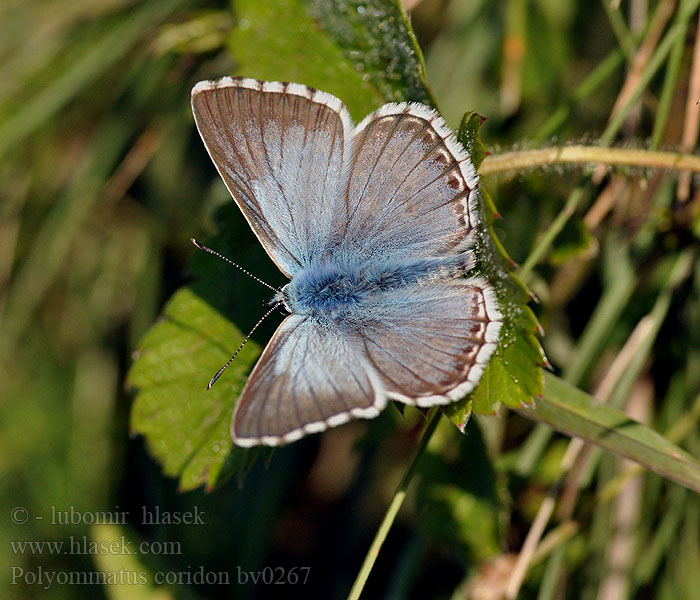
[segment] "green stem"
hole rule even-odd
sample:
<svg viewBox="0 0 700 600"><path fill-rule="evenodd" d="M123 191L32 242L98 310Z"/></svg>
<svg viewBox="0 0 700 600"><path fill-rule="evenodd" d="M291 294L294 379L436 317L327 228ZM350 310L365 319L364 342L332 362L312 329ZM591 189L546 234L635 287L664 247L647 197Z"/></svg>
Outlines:
<svg viewBox="0 0 700 600"><path fill-rule="evenodd" d="M383 544L405 498L417 466L438 424L441 412L438 408L433 415L424 433L419 446L413 459L402 479L396 491L366 555L365 559L348 596L346 600L358 600L362 592Z"/></svg>
<svg viewBox="0 0 700 600"><path fill-rule="evenodd" d="M617 48L608 55L584 80L576 89L568 100L557 108L551 116L540 128L533 137L533 141L537 142L542 141L554 135L566 121L573 108L577 103L591 95L596 90L610 77L614 74L623 62L624 54L621 49Z"/></svg>
<svg viewBox="0 0 700 600"><path fill-rule="evenodd" d="M602 4L604 8L614 34L617 39L620 46L627 57L628 61L632 61L634 57L636 49L634 39L627 26L623 17L622 17L618 8L613 8L608 0L602 0Z"/></svg>
<svg viewBox="0 0 700 600"><path fill-rule="evenodd" d="M578 437L587 442L595 445L610 453L632 460L670 480L696 492L700 493L700 465L695 457L680 448L652 429L633 420L623 412L599 401L547 371L544 375L545 384L543 395L532 407L515 410L522 415L547 424L570 437Z"/></svg>
<svg viewBox="0 0 700 600"><path fill-rule="evenodd" d="M686 248L678 256L665 283L658 296L651 311L645 317L649 325L649 330L634 355L634 356L616 382L615 387L608 401L610 405L619 408L623 406L640 374L652 350L658 334L671 306L673 295L678 286L689 277L696 262L696 252L694 248Z"/></svg>
<svg viewBox="0 0 700 600"><path fill-rule="evenodd" d="M606 129L601 136L600 140L605 146L610 144L626 119L631 109L647 88L654 76L666 59L677 39L686 32L685 22L699 6L700 0L688 0L679 8L679 17L676 23L666 34L656 49L643 72L637 84L627 100L626 104L612 117Z"/></svg>
<svg viewBox="0 0 700 600"><path fill-rule="evenodd" d="M517 274L526 284L532 270L539 262L549 249L556 237L564 227L568 220L574 213L584 196L585 190L585 182L589 177L585 177L583 182L572 191L569 196L564 207L558 214L553 222L540 238Z"/></svg>

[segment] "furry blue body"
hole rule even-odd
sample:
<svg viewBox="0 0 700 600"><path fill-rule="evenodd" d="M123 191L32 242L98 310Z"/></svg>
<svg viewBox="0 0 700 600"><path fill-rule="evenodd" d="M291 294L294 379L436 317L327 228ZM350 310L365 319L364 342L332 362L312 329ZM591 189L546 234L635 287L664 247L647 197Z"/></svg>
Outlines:
<svg viewBox="0 0 700 600"><path fill-rule="evenodd" d="M281 301L290 313L314 318L320 322L336 322L340 320L355 322L364 318L380 317L373 308L380 295L386 302L387 293L417 285L429 285L431 281L438 279L443 281L465 273L471 266L472 259L464 254L444 257L412 259L391 259L362 263L356 261L328 258L313 262L293 275L292 279L272 301ZM410 290L405 290L402 299L410 299Z"/></svg>

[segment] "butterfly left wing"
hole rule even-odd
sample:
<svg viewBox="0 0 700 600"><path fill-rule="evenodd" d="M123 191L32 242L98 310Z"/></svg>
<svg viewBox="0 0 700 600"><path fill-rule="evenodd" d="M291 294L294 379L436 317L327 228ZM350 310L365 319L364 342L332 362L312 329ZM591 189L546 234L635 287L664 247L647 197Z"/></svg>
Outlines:
<svg viewBox="0 0 700 600"><path fill-rule="evenodd" d="M283 273L290 277L303 265L326 251L342 214L344 179L347 175L345 167L351 152L353 126L349 113L339 99L327 93L297 83L265 82L252 79L227 77L217 81L202 81L192 89L192 106L196 124L211 158L234 199L267 252Z"/></svg>
<svg viewBox="0 0 700 600"><path fill-rule="evenodd" d="M232 422L232 438L239 446L252 446L262 444L274 446L289 443L302 437L346 422L353 418L374 418L385 407L386 399L382 382L363 354L361 339L350 331L341 331L327 323L323 326L313 319L297 315L290 315L281 324L268 344L252 372L236 406Z"/></svg>

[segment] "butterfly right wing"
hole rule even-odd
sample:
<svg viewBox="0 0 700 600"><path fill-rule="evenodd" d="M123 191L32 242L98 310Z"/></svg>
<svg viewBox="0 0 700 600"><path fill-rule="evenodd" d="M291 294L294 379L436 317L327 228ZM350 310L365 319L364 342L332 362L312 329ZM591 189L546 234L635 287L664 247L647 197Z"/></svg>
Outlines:
<svg viewBox="0 0 700 600"><path fill-rule="evenodd" d="M341 210L346 163L351 153L353 125L349 114L340 100L329 94L297 83L264 82L250 79L228 77L217 81L202 81L192 89L192 106L197 128L214 163L229 191L270 256L284 274L290 277L311 258L324 253L336 229Z"/></svg>
<svg viewBox="0 0 700 600"><path fill-rule="evenodd" d="M353 418L374 418L387 404L383 384L364 354L360 337L351 331L341 330L329 323L322 325L314 319L298 315L290 315L280 325L253 370L235 408L231 431L234 442L242 447L262 444L274 446L289 443L309 434L342 424Z"/></svg>
<svg viewBox="0 0 700 600"><path fill-rule="evenodd" d="M407 403L425 407L453 402L462 398L476 386L497 345L502 324L502 315L494 292L485 280L475 277L420 283L377 294L370 299L366 308L369 317L358 323L365 357L381 378L388 397Z"/></svg>
<svg viewBox="0 0 700 600"><path fill-rule="evenodd" d="M432 257L460 253L473 246L481 218L477 200L478 177L469 156L436 111L417 103L392 103L383 106L369 115L357 126L353 135L353 151L346 191L344 244L350 254L361 260Z"/></svg>

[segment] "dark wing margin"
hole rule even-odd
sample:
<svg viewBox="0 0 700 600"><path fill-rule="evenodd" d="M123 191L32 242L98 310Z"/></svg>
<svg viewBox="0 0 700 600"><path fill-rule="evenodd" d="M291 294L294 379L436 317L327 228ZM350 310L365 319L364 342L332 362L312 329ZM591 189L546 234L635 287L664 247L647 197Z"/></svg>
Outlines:
<svg viewBox="0 0 700 600"><path fill-rule="evenodd" d="M231 431L235 444L246 447L261 444L275 446L289 443L309 434L342 424L354 418L374 418L386 406L386 397L381 380L364 357L361 341L351 334L337 330L332 326L323 326L313 319L297 315L289 315L282 323L265 349L252 372L235 408Z"/></svg>
<svg viewBox="0 0 700 600"><path fill-rule="evenodd" d="M352 160L345 201L345 216L347 220L345 243L354 251L365 257L375 258L436 256L464 251L475 243L475 231L481 220L477 197L478 176L469 156L436 111L416 103L392 103L383 106L366 117L355 129Z"/></svg>
<svg viewBox="0 0 700 600"><path fill-rule="evenodd" d="M226 186L273 261L289 277L318 252L325 251L335 227L337 216L342 214L345 165L351 152L353 123L342 102L330 94L296 83L265 82L252 79L227 77L219 80L199 82L192 90L192 107L197 128L212 159Z"/></svg>

